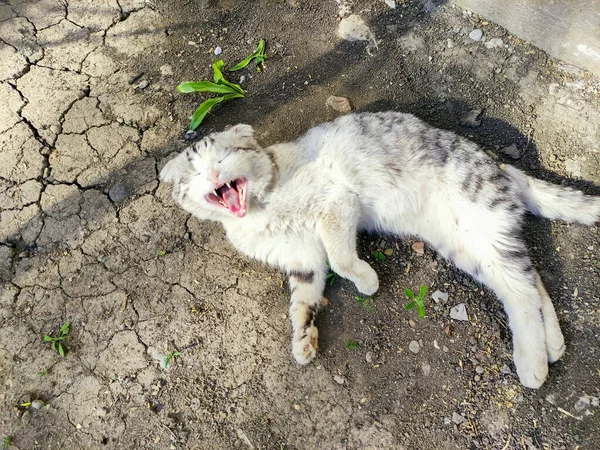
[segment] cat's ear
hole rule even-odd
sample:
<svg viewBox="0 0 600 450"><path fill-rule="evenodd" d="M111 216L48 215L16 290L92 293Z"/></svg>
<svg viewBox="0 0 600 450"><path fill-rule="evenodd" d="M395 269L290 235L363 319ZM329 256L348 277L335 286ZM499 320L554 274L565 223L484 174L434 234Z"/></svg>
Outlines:
<svg viewBox="0 0 600 450"><path fill-rule="evenodd" d="M164 166L159 175L160 181L167 183L171 183L177 181L181 178L182 174L181 154L170 160L165 166Z"/></svg>
<svg viewBox="0 0 600 450"><path fill-rule="evenodd" d="M236 147L243 148L250 148L259 147L254 137L254 130L252 126L245 124L238 124L229 129L228 132L233 140L235 141Z"/></svg>

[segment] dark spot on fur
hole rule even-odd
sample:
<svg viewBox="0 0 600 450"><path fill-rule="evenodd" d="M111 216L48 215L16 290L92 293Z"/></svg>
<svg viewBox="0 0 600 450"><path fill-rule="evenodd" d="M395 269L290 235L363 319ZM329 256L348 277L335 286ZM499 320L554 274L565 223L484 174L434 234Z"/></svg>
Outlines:
<svg viewBox="0 0 600 450"><path fill-rule="evenodd" d="M297 282L302 283L306 283L308 284L313 283L314 279L314 271L307 272L303 272L293 270L289 272L289 276L295 278Z"/></svg>
<svg viewBox="0 0 600 450"><path fill-rule="evenodd" d="M186 157L189 163L191 164L192 162L192 157L190 152L188 151L186 151Z"/></svg>
<svg viewBox="0 0 600 450"><path fill-rule="evenodd" d="M491 201L489 205L489 208L492 209L496 208L499 205L508 201L508 199L501 197L497 197Z"/></svg>
<svg viewBox="0 0 600 450"><path fill-rule="evenodd" d="M304 331L305 330L314 324L316 317L317 308L316 305L310 305L308 308L308 316L303 326Z"/></svg>
<svg viewBox="0 0 600 450"><path fill-rule="evenodd" d="M474 173L470 172L469 173L463 182L461 186L462 190L465 191L469 190L472 181L473 175L473 174Z"/></svg>
<svg viewBox="0 0 600 450"><path fill-rule="evenodd" d="M479 174L477 177L475 185L475 192L479 192L482 189L484 180L483 181L483 177Z"/></svg>

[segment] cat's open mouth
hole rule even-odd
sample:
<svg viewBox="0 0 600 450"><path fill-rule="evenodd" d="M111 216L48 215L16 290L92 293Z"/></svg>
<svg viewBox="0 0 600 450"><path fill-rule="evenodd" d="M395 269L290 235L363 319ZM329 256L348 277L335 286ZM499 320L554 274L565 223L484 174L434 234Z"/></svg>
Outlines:
<svg viewBox="0 0 600 450"><path fill-rule="evenodd" d="M247 179L243 178L237 178L213 190L213 192L206 195L206 200L211 203L224 207L237 217L244 217L247 211Z"/></svg>

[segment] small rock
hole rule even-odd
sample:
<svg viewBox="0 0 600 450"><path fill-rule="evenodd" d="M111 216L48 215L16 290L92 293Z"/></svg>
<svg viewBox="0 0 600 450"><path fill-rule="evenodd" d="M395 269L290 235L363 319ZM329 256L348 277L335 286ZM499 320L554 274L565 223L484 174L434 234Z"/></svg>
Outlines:
<svg viewBox="0 0 600 450"><path fill-rule="evenodd" d="M567 64L560 64L556 67L560 70L565 71L574 75L578 75L579 74L581 69L573 65Z"/></svg>
<svg viewBox="0 0 600 450"><path fill-rule="evenodd" d="M461 415L455 412L454 412L452 416L452 422L456 424L457 425L459 425L465 422L465 418Z"/></svg>
<svg viewBox="0 0 600 450"><path fill-rule="evenodd" d="M149 86L149 82L147 80L142 80L138 86L139 89L144 89L148 87Z"/></svg>
<svg viewBox="0 0 600 450"><path fill-rule="evenodd" d="M133 76L128 80L128 84L132 85L144 75L144 71Z"/></svg>
<svg viewBox="0 0 600 450"><path fill-rule="evenodd" d="M186 140L192 140L196 138L197 134L196 132L192 130L187 130L184 136L185 141Z"/></svg>
<svg viewBox="0 0 600 450"><path fill-rule="evenodd" d="M394 9L396 8L396 1L394 0L383 0L389 8Z"/></svg>
<svg viewBox="0 0 600 450"><path fill-rule="evenodd" d="M393 255L393 249L389 248L387 249L385 249L383 253L384 253L384 255L388 256L388 257Z"/></svg>
<svg viewBox="0 0 600 450"><path fill-rule="evenodd" d="M60 134L62 130L61 126L55 124L50 127L50 131L55 134Z"/></svg>
<svg viewBox="0 0 600 450"><path fill-rule="evenodd" d="M418 254L423 255L424 253L424 243L420 241L418 242L416 242L411 246L414 252Z"/></svg>
<svg viewBox="0 0 600 450"><path fill-rule="evenodd" d="M477 366L475 369L476 373L481 375L482 374L484 373L484 369L480 366Z"/></svg>
<svg viewBox="0 0 600 450"><path fill-rule="evenodd" d="M501 374L507 375L512 373L511 369L509 368L507 364L504 364L501 370Z"/></svg>
<svg viewBox="0 0 600 450"><path fill-rule="evenodd" d="M546 401L551 404L554 405L556 404L556 394L548 394L546 397Z"/></svg>
<svg viewBox="0 0 600 450"><path fill-rule="evenodd" d="M490 49L498 47L502 47L504 44L502 39L498 38L493 38L483 44L489 49Z"/></svg>
<svg viewBox="0 0 600 450"><path fill-rule="evenodd" d="M424 376L429 376L431 372L431 365L426 363L423 363L421 368Z"/></svg>
<svg viewBox="0 0 600 450"><path fill-rule="evenodd" d="M373 359L373 353L371 352L367 352L365 356L365 359L367 363L372 363Z"/></svg>
<svg viewBox="0 0 600 450"><path fill-rule="evenodd" d="M473 109L468 112L462 117L460 121L460 125L472 128L480 127L484 110L480 109Z"/></svg>
<svg viewBox="0 0 600 450"><path fill-rule="evenodd" d="M345 97L331 96L326 99L326 105L336 111L342 113L347 113L351 111L351 105L349 99Z"/></svg>
<svg viewBox="0 0 600 450"><path fill-rule="evenodd" d="M219 46L217 46L214 50L214 54L217 56L219 56L222 52L222 48Z"/></svg>
<svg viewBox="0 0 600 450"><path fill-rule="evenodd" d="M437 290L432 294L432 298L436 304L440 304L440 302L443 306L448 300L450 294L446 293Z"/></svg>
<svg viewBox="0 0 600 450"><path fill-rule="evenodd" d="M475 382L479 382L481 379L480 375L475 375L474 380Z"/></svg>
<svg viewBox="0 0 600 450"><path fill-rule="evenodd" d="M409 322L408 321L410 327L413 328L415 327L416 323L414 320L410 319Z"/></svg>
<svg viewBox="0 0 600 450"><path fill-rule="evenodd" d="M173 75L173 70L171 66L167 64L163 65L159 68L159 69L162 76L169 76Z"/></svg>
<svg viewBox="0 0 600 450"><path fill-rule="evenodd" d="M334 379L338 384L343 385L345 382L345 378L341 376L335 374Z"/></svg>
<svg viewBox="0 0 600 450"><path fill-rule="evenodd" d="M242 84L246 81L246 77L245 75L241 75L239 81L240 86Z"/></svg>
<svg viewBox="0 0 600 450"><path fill-rule="evenodd" d="M469 38L473 40L474 41L480 41L483 35L483 33L481 29L473 29L469 34Z"/></svg>
<svg viewBox="0 0 600 450"><path fill-rule="evenodd" d="M129 197L130 193L129 189L125 186L121 184L114 184L109 191L109 197L113 202L118 203L123 201Z"/></svg>
<svg viewBox="0 0 600 450"><path fill-rule="evenodd" d="M418 342L414 340L410 342L409 346L409 350L413 353L417 354L420 350L420 346Z"/></svg>
<svg viewBox="0 0 600 450"><path fill-rule="evenodd" d="M30 407L33 409L38 410L44 407L45 406L45 402L41 400L37 399L37 400L32 401Z"/></svg>
<svg viewBox="0 0 600 450"><path fill-rule="evenodd" d="M509 146L502 149L501 152L513 158L513 159L517 159L521 157L520 152L516 145L514 143Z"/></svg>
<svg viewBox="0 0 600 450"><path fill-rule="evenodd" d="M438 344L437 340L434 340L433 344L434 348L440 350L439 344Z"/></svg>
<svg viewBox="0 0 600 450"><path fill-rule="evenodd" d="M575 404L575 408L578 412L584 409L589 406L591 402L589 396L585 395L585 396L580 397Z"/></svg>
<svg viewBox="0 0 600 450"><path fill-rule="evenodd" d="M466 304L465 306L464 302L453 307L450 312L450 317L455 320L464 321L469 321L466 309Z"/></svg>
<svg viewBox="0 0 600 450"><path fill-rule="evenodd" d="M448 353L449 352L449 348L448 347L444 345L442 348L442 350L444 353Z"/></svg>
<svg viewBox="0 0 600 450"><path fill-rule="evenodd" d="M447 47L448 49L452 49L454 47L454 43L452 39L447 39Z"/></svg>

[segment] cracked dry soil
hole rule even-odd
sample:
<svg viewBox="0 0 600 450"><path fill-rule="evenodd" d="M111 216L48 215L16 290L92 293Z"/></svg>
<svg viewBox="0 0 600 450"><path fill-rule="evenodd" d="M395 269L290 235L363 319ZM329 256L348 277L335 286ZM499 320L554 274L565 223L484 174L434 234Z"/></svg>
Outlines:
<svg viewBox="0 0 600 450"><path fill-rule="evenodd" d="M329 307L319 315L320 351L313 364L299 368L290 357L286 282L281 273L237 255L218 226L193 220L171 202L169 188L158 184L157 174L167 155L186 146L183 135L200 95L178 95L174 88L180 81L210 78L213 47L220 46L229 65L250 53L260 36L267 40L269 57L265 72L244 71L230 76L236 82L244 74L247 98L223 105L199 128L200 135L240 121L253 124L263 145L297 137L313 125L336 116L324 103L329 95L347 96L357 110L395 109L415 114L434 124L472 138L494 154L539 177L576 186L599 196L600 81L586 72L567 67L483 19L442 2L403 0L392 10L385 1L242 1L44 0L2 0L0 10L0 437L10 437L10 448L31 449L228 449L232 448L299 449L594 449L600 441L600 250L599 229L529 219L527 233L532 255L554 301L569 346L565 357L551 368L549 380L538 392L522 388L514 372L507 320L495 297L438 257L427 245L422 256L410 248L415 240L360 236L360 250L380 274L381 288L368 312L354 300L355 288L343 279L328 287ZM403 288L423 285L450 294L447 303L436 305L429 295L425 320L404 309ZM339 41L335 32L344 9L359 15L369 27L378 45ZM42 340L67 320L73 323L63 359ZM479 128L463 128L459 120L472 109L486 110ZM450 320L450 308L465 302L470 321ZM501 151L514 143L520 152L516 160ZM372 251L392 252L384 262L374 261ZM484 31L479 43L467 37L475 27ZM18 405L37 399L45 403L40 409ZM182 353L164 369L167 353ZM411 340L420 343L418 354L408 350Z"/></svg>

